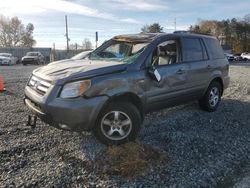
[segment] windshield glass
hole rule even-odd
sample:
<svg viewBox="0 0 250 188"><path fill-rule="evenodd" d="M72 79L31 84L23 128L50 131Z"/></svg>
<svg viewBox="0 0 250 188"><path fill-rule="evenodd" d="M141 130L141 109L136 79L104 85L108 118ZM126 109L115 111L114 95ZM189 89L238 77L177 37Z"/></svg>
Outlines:
<svg viewBox="0 0 250 188"><path fill-rule="evenodd" d="M29 52L28 51L27 56L38 56L38 53L34 52Z"/></svg>
<svg viewBox="0 0 250 188"><path fill-rule="evenodd" d="M89 59L94 60L100 60L113 61L117 61L127 63L133 63L137 57L141 54L148 44L149 43L137 43L123 42L115 41L113 40L111 44L109 46L102 50L98 50L94 52L92 52L89 58Z"/></svg>

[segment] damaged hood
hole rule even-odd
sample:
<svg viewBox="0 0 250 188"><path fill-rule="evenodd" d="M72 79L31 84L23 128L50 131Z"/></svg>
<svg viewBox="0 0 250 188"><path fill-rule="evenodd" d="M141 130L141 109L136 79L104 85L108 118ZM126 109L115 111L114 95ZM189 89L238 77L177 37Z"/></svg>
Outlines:
<svg viewBox="0 0 250 188"><path fill-rule="evenodd" d="M54 81L72 76L81 76L96 75L102 74L111 73L115 71L119 71L119 69L123 70L124 66L119 67L115 68L115 70L111 68L106 68L117 65L124 65L124 63L122 62L110 61L105 61L85 60L76 60L72 61L70 60L68 61L57 63L52 63L45 66L41 67L38 68L33 71L33 74L41 78L48 80ZM105 68L107 69L101 71L97 71L97 69L102 69L100 68ZM92 71L96 70L94 73Z"/></svg>

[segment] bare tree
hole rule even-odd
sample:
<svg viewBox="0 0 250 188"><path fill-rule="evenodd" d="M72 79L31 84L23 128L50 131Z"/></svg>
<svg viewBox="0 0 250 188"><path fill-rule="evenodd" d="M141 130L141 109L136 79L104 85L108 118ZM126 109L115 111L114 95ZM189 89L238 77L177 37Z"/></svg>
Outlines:
<svg viewBox="0 0 250 188"><path fill-rule="evenodd" d="M1 16L0 19L0 46L9 47L14 47L18 46L25 47L32 47L36 42L33 38L33 34L34 28L33 24L29 23L25 28L21 21L16 17L9 18L7 17Z"/></svg>
<svg viewBox="0 0 250 188"><path fill-rule="evenodd" d="M88 49L92 49L92 45L91 41L87 38L86 37L82 43L83 49L90 50Z"/></svg>

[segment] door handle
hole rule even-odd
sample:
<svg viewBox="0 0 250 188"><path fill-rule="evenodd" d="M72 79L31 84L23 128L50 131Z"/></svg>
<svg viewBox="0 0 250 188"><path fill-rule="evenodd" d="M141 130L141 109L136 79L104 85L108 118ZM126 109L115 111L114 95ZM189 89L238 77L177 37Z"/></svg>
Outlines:
<svg viewBox="0 0 250 188"><path fill-rule="evenodd" d="M180 69L175 73L180 74L182 74L186 72L184 71L186 70Z"/></svg>
<svg viewBox="0 0 250 188"><path fill-rule="evenodd" d="M207 65L207 69L211 69L213 67L211 65Z"/></svg>

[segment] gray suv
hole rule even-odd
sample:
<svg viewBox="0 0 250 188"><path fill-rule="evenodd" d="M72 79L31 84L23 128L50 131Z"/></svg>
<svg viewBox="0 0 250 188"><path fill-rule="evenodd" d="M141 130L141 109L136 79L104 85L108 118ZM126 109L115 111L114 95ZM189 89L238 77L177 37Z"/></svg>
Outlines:
<svg viewBox="0 0 250 188"><path fill-rule="evenodd" d="M222 49L219 43L215 38L208 36L192 34L137 34L117 36L108 41L92 52L87 59L60 63L56 63L38 68L34 70L25 88L25 103L31 111L34 116L57 128L75 131L92 131L95 136L104 144L121 144L135 139L142 125L145 114L151 111L173 106L194 100L198 100L201 109L211 112L216 110L220 103L223 90L227 88L229 83L229 75L228 77L229 64L223 53Z"/></svg>
<svg viewBox="0 0 250 188"><path fill-rule="evenodd" d="M22 58L22 64L24 65L31 64L35 65L44 64L44 56L39 52L29 52L23 57Z"/></svg>

